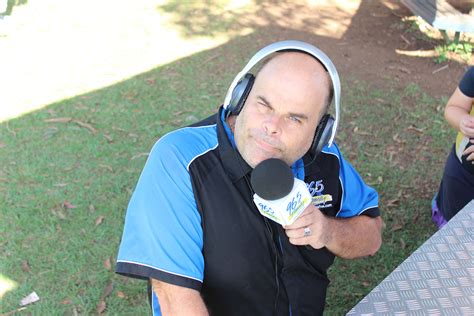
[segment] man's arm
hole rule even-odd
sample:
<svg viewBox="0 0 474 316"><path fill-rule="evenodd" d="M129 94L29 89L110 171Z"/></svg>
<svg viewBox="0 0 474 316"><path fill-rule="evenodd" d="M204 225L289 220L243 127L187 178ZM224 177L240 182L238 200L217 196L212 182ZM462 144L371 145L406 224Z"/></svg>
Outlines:
<svg viewBox="0 0 474 316"><path fill-rule="evenodd" d="M349 218L335 218L326 216L317 208L311 204L293 224L284 227L291 243L295 245L309 245L316 249L325 247L337 256L342 258L349 259L357 258L375 254L381 246L382 221L380 217L370 218L372 217L362 215ZM310 234L305 237L305 228L310 229Z"/></svg>
<svg viewBox="0 0 474 316"><path fill-rule="evenodd" d="M192 289L171 284L156 280L157 279L151 279L152 287L158 297L161 311L163 316L173 315L193 315L202 316L209 315L205 305L198 291Z"/></svg>

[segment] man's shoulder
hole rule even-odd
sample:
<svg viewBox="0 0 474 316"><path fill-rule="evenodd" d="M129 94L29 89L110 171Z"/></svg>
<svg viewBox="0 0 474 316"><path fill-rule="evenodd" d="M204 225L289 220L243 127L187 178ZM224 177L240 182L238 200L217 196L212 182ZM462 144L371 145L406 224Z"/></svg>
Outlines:
<svg viewBox="0 0 474 316"><path fill-rule="evenodd" d="M150 156L151 158L163 160L178 159L187 164L196 157L212 149L217 147L218 143L217 132L215 120L211 117L189 126L183 127L168 133L161 137L154 145L151 151Z"/></svg>
<svg viewBox="0 0 474 316"><path fill-rule="evenodd" d="M320 160L325 161L330 160L334 160L334 159L338 161L338 163L342 163L344 159L342 154L337 144L335 142L331 144L331 146L328 145L324 146L320 154Z"/></svg>

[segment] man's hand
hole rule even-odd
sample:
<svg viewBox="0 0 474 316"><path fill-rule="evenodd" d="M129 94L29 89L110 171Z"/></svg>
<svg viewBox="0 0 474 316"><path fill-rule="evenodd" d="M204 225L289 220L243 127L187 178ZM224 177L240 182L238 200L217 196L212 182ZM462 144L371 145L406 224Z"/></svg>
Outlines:
<svg viewBox="0 0 474 316"><path fill-rule="evenodd" d="M328 219L320 210L313 205L310 204L292 225L283 226L285 230L290 242L295 245L309 245L316 249L319 249L327 246L331 238L331 226Z"/></svg>
<svg viewBox="0 0 474 316"><path fill-rule="evenodd" d="M293 224L284 226L285 230L290 242L295 245L309 245L315 249L319 249L325 247L337 256L344 258L357 258L375 254L381 246L381 241L382 221L380 217L371 218L371 217L362 215L349 218L335 218L326 216L317 208L311 204L305 210L302 214Z"/></svg>

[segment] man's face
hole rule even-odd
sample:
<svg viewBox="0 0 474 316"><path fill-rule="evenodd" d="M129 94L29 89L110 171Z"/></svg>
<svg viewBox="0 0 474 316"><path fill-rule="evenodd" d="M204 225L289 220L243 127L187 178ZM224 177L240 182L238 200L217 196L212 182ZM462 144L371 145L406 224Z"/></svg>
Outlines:
<svg viewBox="0 0 474 316"><path fill-rule="evenodd" d="M312 57L299 53L286 53L273 58L260 72L241 112L235 119L234 135L237 147L245 161L252 167L269 158L278 158L290 165L303 156L311 146L317 124L324 113L324 106L328 91L328 77L322 66Z"/></svg>

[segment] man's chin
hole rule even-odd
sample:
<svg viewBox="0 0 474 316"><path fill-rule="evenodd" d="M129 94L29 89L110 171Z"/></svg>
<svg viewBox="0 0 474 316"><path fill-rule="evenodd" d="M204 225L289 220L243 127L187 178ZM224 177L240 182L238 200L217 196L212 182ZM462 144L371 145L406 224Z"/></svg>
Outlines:
<svg viewBox="0 0 474 316"><path fill-rule="evenodd" d="M277 155L261 155L263 156L255 157L255 155L249 164L252 168L255 168L255 166L262 162L262 161L273 158L280 159L284 160L283 159Z"/></svg>

